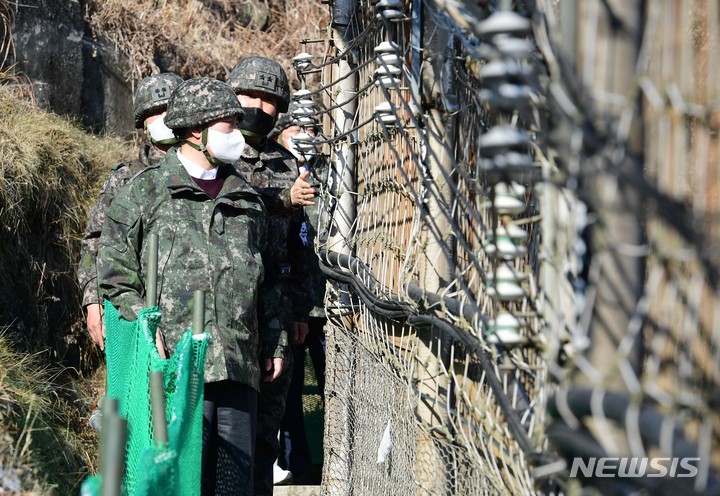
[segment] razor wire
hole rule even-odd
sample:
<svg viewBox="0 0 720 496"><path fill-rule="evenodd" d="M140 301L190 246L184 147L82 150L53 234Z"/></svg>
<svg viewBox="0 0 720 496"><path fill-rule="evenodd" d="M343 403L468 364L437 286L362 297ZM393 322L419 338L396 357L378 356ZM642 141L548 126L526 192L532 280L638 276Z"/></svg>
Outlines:
<svg viewBox="0 0 720 496"><path fill-rule="evenodd" d="M554 17L558 2L489 2L486 8L460 1L333 2L332 36L319 57L303 52L293 61L300 77L319 71L322 85L296 92L295 121L302 126L322 125L318 138L302 132L296 139L298 149L311 155L321 147L332 171L318 198L323 211L317 249L331 282L326 300L329 321L324 486L326 494L380 494L393 487L401 494L511 494L564 493L579 485L703 493L715 489L718 439L717 387L719 370L717 300L717 201L713 205L711 156L717 157L717 92L706 91L704 104L694 103L681 86L663 83L650 61L666 56L661 33L670 26L676 2L649 4L631 86L624 95L587 91L590 61L579 76L563 52ZM691 481L649 479L602 481L567 477L572 459L596 456L646 456L660 455L700 457L699 476ZM617 23L617 31L628 30L607 2L594 2L596 11L577 18L590 33L601 22ZM678 151L664 163L658 150L669 145L657 136L666 136L693 157L693 170ZM679 184L689 170L702 198L688 202ZM628 240L616 227L618 213L627 215L641 238ZM634 143L632 126L639 118L658 135ZM631 297L610 303L617 321L605 322L608 291ZM602 339L599 330L627 320L614 342ZM599 48L586 36L586 53ZM708 62L707 79L718 65ZM654 168L642 169L645 156Z"/></svg>

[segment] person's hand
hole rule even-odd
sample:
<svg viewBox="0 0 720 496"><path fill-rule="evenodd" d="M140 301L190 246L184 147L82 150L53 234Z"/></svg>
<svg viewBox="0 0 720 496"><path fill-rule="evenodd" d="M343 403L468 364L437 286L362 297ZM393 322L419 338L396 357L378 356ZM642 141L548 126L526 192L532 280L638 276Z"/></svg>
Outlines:
<svg viewBox="0 0 720 496"><path fill-rule="evenodd" d="M296 207L299 206L306 206L315 205L313 199L315 195L315 191L306 179L310 176L310 171L305 171L296 179L291 189L291 204Z"/></svg>
<svg viewBox="0 0 720 496"><path fill-rule="evenodd" d="M309 332L309 328L307 323L296 321L291 322L291 331L292 335L291 337L292 343L298 345L304 343L304 341Z"/></svg>
<svg viewBox="0 0 720 496"><path fill-rule="evenodd" d="M168 354L165 343L164 337L159 327L156 331L156 337L155 341L157 350L161 358L166 359L168 358Z"/></svg>
<svg viewBox="0 0 720 496"><path fill-rule="evenodd" d="M103 307L98 303L94 303L86 306L87 313L86 324L91 338L93 342L100 346L101 350L104 350L104 340L105 332L103 318Z"/></svg>
<svg viewBox="0 0 720 496"><path fill-rule="evenodd" d="M274 358L266 358L264 361L266 376L265 374L264 381L267 382L271 382L278 378L282 371L284 366L284 359L276 357Z"/></svg>

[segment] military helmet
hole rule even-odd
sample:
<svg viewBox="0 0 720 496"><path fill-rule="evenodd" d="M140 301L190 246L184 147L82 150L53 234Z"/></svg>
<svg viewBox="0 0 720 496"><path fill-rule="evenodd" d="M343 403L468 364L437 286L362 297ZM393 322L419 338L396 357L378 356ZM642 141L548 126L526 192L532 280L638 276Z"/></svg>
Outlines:
<svg viewBox="0 0 720 496"><path fill-rule="evenodd" d="M292 112L299 107L297 105L294 101L289 104L288 110L279 116L273 129L268 136L271 139L273 139L279 135L287 128L295 125Z"/></svg>
<svg viewBox="0 0 720 496"><path fill-rule="evenodd" d="M172 91L183 82L181 77L172 73L162 73L155 75L149 76L141 80L135 93L133 104L133 112L135 127L139 129L143 128L145 119L150 115L162 112L166 107Z"/></svg>
<svg viewBox="0 0 720 496"><path fill-rule="evenodd" d="M287 112L290 99L290 90L287 75L278 62L261 56L250 56L239 61L232 70L227 78L227 82L236 93L244 91L255 91L269 94L278 98L278 113Z"/></svg>
<svg viewBox="0 0 720 496"><path fill-rule="evenodd" d="M170 97L165 118L165 124L170 128L175 130L196 127L212 121L229 117L235 115L241 120L244 114L235 94L228 85L216 79L202 77L188 80L179 85Z"/></svg>

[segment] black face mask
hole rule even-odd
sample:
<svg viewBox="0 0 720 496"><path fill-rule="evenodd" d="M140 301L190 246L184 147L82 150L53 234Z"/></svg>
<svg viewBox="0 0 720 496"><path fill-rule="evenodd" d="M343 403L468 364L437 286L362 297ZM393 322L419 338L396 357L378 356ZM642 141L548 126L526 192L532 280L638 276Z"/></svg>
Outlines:
<svg viewBox="0 0 720 496"><path fill-rule="evenodd" d="M276 119L259 108L243 108L244 116L242 120L239 124L239 128L244 135L252 137L266 137L273 129Z"/></svg>

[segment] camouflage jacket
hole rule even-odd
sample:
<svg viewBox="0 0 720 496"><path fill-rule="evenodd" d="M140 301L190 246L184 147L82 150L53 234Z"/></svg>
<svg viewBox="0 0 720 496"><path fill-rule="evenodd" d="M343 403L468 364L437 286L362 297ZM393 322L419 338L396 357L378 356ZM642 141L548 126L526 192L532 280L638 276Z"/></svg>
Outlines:
<svg viewBox="0 0 720 496"><path fill-rule="evenodd" d="M291 215L296 210L292 207L291 198L291 187L298 175L297 166L294 156L277 142L265 138L257 144L246 143L241 161L237 164L242 168L247 180L262 194L264 202L269 212L280 214ZM282 175L282 182L277 177L278 173ZM293 177L288 183L291 174L287 171L292 171ZM242 166L243 162L247 164Z"/></svg>
<svg viewBox="0 0 720 496"><path fill-rule="evenodd" d="M163 159L165 154L152 145L147 144L140 150L138 159L122 163L114 167L102 188L97 203L91 208L87 225L81 245L80 260L77 275L79 284L83 294L82 307L95 303L102 302L98 292L97 279L97 266L96 261L101 231L105 218L105 213L119 189L125 185L133 176L150 165L158 162Z"/></svg>
<svg viewBox="0 0 720 496"><path fill-rule="evenodd" d="M301 234L300 238L309 248L306 252L309 294L313 305L310 313L310 317L326 317L324 300L327 280L319 265L320 261L317 255L318 251L324 247L324 241L327 237L327 233L318 231L323 226L327 226L327 222L320 222L320 215L324 212L319 209L320 204L316 198L316 205L304 207L303 223L299 230ZM329 169L328 165L322 156L316 156L306 165L310 171L309 182L320 194L327 189L327 184Z"/></svg>
<svg viewBox="0 0 720 496"><path fill-rule="evenodd" d="M299 238L302 219L302 209L292 209L289 202L290 189L298 175L296 161L293 155L275 141L265 139L254 146L248 143L244 151L242 160L237 164L238 168L248 181L261 195L269 211L268 222L268 242L263 257L267 273L280 282L282 296L280 308L276 311L286 326L292 321L306 322L313 304L308 292L306 261L306 249L288 250L291 239Z"/></svg>
<svg viewBox="0 0 720 496"><path fill-rule="evenodd" d="M205 329L212 337L207 356L205 378L206 382L230 379L258 389L260 378L259 357L284 357L287 337L278 320L265 318L261 290L264 274L261 253L266 243L266 211L258 193L230 166L222 189L216 199L212 199L194 182L180 162L175 152L170 152L160 164L149 167L132 179L118 194L108 210L100 241L98 260L99 287L102 295L111 301L126 319L134 320L139 310L144 307L145 285L149 244L144 242L152 232L159 236L157 291L159 308L162 314L161 329L171 353L183 332L192 326L191 302L195 290L204 290L206 294Z"/></svg>

